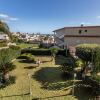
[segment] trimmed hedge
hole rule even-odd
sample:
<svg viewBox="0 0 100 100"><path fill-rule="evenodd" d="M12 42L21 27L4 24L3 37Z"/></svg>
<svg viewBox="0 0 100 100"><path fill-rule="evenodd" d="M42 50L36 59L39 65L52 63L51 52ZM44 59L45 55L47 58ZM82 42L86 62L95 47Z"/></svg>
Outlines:
<svg viewBox="0 0 100 100"><path fill-rule="evenodd" d="M25 49L21 50L22 55L24 53L30 53L34 55L51 55L51 50L49 49ZM57 55L61 55L66 56L66 50L62 49L59 49Z"/></svg>
<svg viewBox="0 0 100 100"><path fill-rule="evenodd" d="M21 54L18 58L19 59L26 59L27 61L34 62L35 60L35 56L29 53L23 53L25 54Z"/></svg>
<svg viewBox="0 0 100 100"><path fill-rule="evenodd" d="M100 50L100 45L96 44L83 44L76 46L76 55L80 58L85 61L92 61L94 56L95 56L95 52L96 53L99 48Z"/></svg>

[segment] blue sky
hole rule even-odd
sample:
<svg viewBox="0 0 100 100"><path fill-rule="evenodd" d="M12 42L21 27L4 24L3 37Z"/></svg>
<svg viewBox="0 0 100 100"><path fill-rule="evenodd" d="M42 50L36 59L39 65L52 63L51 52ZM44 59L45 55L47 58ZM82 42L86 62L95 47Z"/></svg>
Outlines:
<svg viewBox="0 0 100 100"><path fill-rule="evenodd" d="M0 0L0 19L1 19L7 22L10 27L11 31L32 32L48 33L52 33L52 31L58 28L61 28L65 26L78 26L82 24L82 23L85 25L100 25L100 0Z"/></svg>

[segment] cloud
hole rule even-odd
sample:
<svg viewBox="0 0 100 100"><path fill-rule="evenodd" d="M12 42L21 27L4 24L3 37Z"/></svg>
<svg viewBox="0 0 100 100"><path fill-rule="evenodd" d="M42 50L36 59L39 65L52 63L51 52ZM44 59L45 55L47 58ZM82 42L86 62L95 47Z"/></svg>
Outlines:
<svg viewBox="0 0 100 100"><path fill-rule="evenodd" d="M100 19L100 16L95 17L98 19Z"/></svg>
<svg viewBox="0 0 100 100"><path fill-rule="evenodd" d="M10 20L15 21L20 20L17 18L10 18Z"/></svg>
<svg viewBox="0 0 100 100"><path fill-rule="evenodd" d="M2 14L1 12L0 17L4 18L8 18L9 16L5 14Z"/></svg>
<svg viewBox="0 0 100 100"><path fill-rule="evenodd" d="M4 21L15 21L20 20L18 18L14 17L12 17L6 14L0 13L0 19Z"/></svg>
<svg viewBox="0 0 100 100"><path fill-rule="evenodd" d="M81 24L86 25L90 25L92 23L86 22L81 22Z"/></svg>

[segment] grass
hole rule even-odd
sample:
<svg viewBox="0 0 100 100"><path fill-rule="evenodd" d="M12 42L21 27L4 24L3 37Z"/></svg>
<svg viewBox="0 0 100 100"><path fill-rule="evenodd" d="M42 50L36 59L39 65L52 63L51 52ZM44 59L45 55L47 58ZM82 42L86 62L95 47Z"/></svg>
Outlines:
<svg viewBox="0 0 100 100"><path fill-rule="evenodd" d="M42 99L47 100L88 100L88 96L85 90L84 95L79 93L81 89L77 91L76 92L75 96L73 96L71 95L71 91L70 89L66 90L65 88L70 84L71 84L69 80L63 80L61 76L62 75L62 71L60 70L59 65L55 65L55 63L53 62L51 62L51 57L49 56L38 56L34 59L37 60L39 58L42 63L38 68L37 65L33 63L25 63L21 62L20 63L21 59L14 61L15 66L16 64L16 69L14 69L11 73L10 71L10 75L15 76L16 76L16 80L15 83L8 86L3 89L0 89L0 97L5 96L9 96L11 97L0 98L2 100L30 100L29 97L30 99L29 95L21 96L19 95L21 94L25 94L29 93L29 86L31 82L31 86L32 96L30 96L34 99L32 100L36 100L36 98L40 98L42 100ZM29 83L29 81L28 74L31 74L31 78ZM63 57L62 56L60 61L67 60ZM59 58L60 60L60 57Z"/></svg>
<svg viewBox="0 0 100 100"><path fill-rule="evenodd" d="M34 48L38 48L38 44L31 44L25 43L21 43L17 45L19 46L19 47L23 49L26 48L30 47Z"/></svg>

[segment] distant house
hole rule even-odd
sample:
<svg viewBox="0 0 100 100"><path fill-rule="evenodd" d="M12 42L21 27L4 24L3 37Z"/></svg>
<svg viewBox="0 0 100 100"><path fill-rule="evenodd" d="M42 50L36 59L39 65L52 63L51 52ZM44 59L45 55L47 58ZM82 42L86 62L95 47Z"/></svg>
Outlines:
<svg viewBox="0 0 100 100"><path fill-rule="evenodd" d="M62 47L71 46L75 46L79 44L87 43L92 44L97 43L95 44L100 44L100 26L83 26L83 25L79 27L66 27L52 31L54 32L55 41L56 45Z"/></svg>
<svg viewBox="0 0 100 100"><path fill-rule="evenodd" d="M8 35L4 34L5 33L0 33L0 40L9 40L9 39Z"/></svg>

